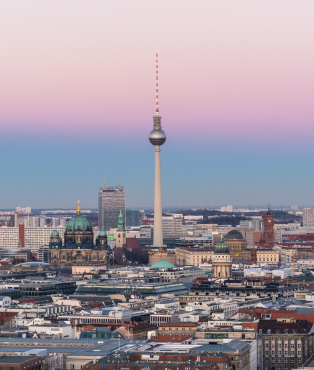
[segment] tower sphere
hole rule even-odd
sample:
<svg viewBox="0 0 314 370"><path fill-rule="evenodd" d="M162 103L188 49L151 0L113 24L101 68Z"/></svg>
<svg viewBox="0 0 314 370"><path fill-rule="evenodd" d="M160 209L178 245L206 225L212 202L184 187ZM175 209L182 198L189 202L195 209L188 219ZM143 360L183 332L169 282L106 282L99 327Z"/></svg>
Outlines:
<svg viewBox="0 0 314 370"><path fill-rule="evenodd" d="M149 140L151 144L155 145L159 145L159 146L164 144L166 140L166 136L165 132L161 129L155 130L157 129L155 129L151 131L149 135Z"/></svg>

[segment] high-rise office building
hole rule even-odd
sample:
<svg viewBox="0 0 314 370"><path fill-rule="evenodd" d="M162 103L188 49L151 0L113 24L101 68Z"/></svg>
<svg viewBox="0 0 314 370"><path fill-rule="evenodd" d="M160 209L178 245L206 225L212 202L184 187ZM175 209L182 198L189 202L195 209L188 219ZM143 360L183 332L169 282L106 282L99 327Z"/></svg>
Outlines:
<svg viewBox="0 0 314 370"><path fill-rule="evenodd" d="M140 226L141 216L142 214L140 210L132 209L127 209L126 212L126 226Z"/></svg>
<svg viewBox="0 0 314 370"><path fill-rule="evenodd" d="M20 224L24 224L23 214L16 211L15 210L11 217L11 225L12 227L16 227L20 225Z"/></svg>
<svg viewBox="0 0 314 370"><path fill-rule="evenodd" d="M313 211L311 207L308 207L303 209L303 226L306 227L313 227L314 225L314 215Z"/></svg>
<svg viewBox="0 0 314 370"><path fill-rule="evenodd" d="M155 116L153 116L153 129L149 135L149 140L151 144L155 146L155 183L154 206L154 232L153 247L159 247L163 246L162 214L161 182L161 166L160 159L161 145L165 144L166 138L166 134L162 129L161 122L161 118L159 115L158 90L159 92L158 79L158 54L156 54L156 109Z"/></svg>
<svg viewBox="0 0 314 370"><path fill-rule="evenodd" d="M117 228L120 211L120 209L125 220L125 196L124 187L120 186L110 187L106 187L104 183L104 186L100 188L98 195L98 221L99 229L102 230L108 231L112 228Z"/></svg>
<svg viewBox="0 0 314 370"><path fill-rule="evenodd" d="M162 217L162 225L163 235L165 236L178 235L182 234L183 222L183 214L178 214L170 213L165 216Z"/></svg>
<svg viewBox="0 0 314 370"><path fill-rule="evenodd" d="M52 217L51 220L51 227L58 227L60 224L60 218L58 217Z"/></svg>
<svg viewBox="0 0 314 370"><path fill-rule="evenodd" d="M46 216L40 216L39 220L40 224L39 225L40 227L44 227L47 223L46 218Z"/></svg>

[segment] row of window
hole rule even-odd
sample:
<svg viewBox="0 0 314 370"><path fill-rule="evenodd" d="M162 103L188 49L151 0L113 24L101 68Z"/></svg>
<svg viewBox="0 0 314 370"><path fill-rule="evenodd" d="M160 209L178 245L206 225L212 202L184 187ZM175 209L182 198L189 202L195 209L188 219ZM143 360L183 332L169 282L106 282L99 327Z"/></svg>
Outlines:
<svg viewBox="0 0 314 370"><path fill-rule="evenodd" d="M279 363L281 363L281 358L276 357L276 358L274 356L271 360L272 363L275 363L275 359L277 358L278 364ZM290 359L286 358L284 359L284 363L288 363ZM298 357L302 357L301 352L298 352ZM294 363L294 358L291 358L291 363ZM268 358L266 358L265 361L265 363L268 363ZM301 360L301 358L298 358L298 362L302 361ZM294 352L290 355L294 356ZM279 353L278 356L280 356ZM287 355L289 354L284 354Z"/></svg>
<svg viewBox="0 0 314 370"><path fill-rule="evenodd" d="M293 350L291 350L290 353L291 356L295 356L295 351ZM282 356L282 351L278 351L277 353L277 356ZM271 355L274 356L276 355L275 352L276 351L271 351ZM284 355L287 356L289 355L288 351L284 351ZM298 356L302 356L301 351L298 351ZM265 356L268 356L268 351L265 351Z"/></svg>
<svg viewBox="0 0 314 370"><path fill-rule="evenodd" d="M278 350L282 348L282 344L281 343L277 343ZM293 343L291 343L290 346L291 349L294 349L295 348L295 344ZM301 343L298 343L297 346L297 348L301 349L302 346ZM287 349L288 347L288 343L284 343L284 348ZM265 349L268 349L268 343L265 343ZM272 348L275 348L275 344L272 344Z"/></svg>
<svg viewBox="0 0 314 370"><path fill-rule="evenodd" d="M262 262L262 258L260 256L259 261L260 262ZM275 256L274 258L274 262L278 261L277 260ZM270 258L271 263L273 260L273 258ZM263 258L263 262L265 262L265 258ZM269 258L267 258L267 262L269 262Z"/></svg>
<svg viewBox="0 0 314 370"><path fill-rule="evenodd" d="M276 341L276 339L279 341L282 339L280 338L271 337L270 340L272 341ZM267 338L266 336L264 339L265 342L269 340L268 336ZM297 339L298 343L299 341L300 343L301 339L299 336ZM285 340L283 341L288 341L289 338L287 337L283 339ZM289 339L292 340L296 340L296 338L291 338L293 339Z"/></svg>
<svg viewBox="0 0 314 370"><path fill-rule="evenodd" d="M285 370L289 370L289 367L287 366L284 367L284 369L281 368L283 367L279 366L275 368L277 369L275 370ZM268 367L269 366L265 366L264 369L265 370L271 370L272 368L272 366ZM298 361L298 363L301 363L301 361L299 361L300 360L302 359L299 359Z"/></svg>

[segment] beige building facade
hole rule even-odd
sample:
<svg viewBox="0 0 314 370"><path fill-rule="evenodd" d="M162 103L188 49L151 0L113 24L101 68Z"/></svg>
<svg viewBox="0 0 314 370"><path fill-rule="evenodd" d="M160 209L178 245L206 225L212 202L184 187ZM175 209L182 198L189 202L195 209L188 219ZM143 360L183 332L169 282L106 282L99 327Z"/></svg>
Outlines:
<svg viewBox="0 0 314 370"><path fill-rule="evenodd" d="M198 266L199 264L212 261L214 257L214 250L209 250L200 248L186 247L185 247L176 248L175 254L176 256L176 265L189 265Z"/></svg>
<svg viewBox="0 0 314 370"><path fill-rule="evenodd" d="M267 264L274 267L278 267L279 261L279 251L274 250L270 249L257 249L256 252L256 260L257 264Z"/></svg>

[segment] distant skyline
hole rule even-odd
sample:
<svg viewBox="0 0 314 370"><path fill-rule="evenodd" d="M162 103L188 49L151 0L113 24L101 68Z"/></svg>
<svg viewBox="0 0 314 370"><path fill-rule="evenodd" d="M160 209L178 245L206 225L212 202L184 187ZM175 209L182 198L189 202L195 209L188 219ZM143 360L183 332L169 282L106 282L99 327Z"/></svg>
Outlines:
<svg viewBox="0 0 314 370"><path fill-rule="evenodd" d="M152 207L154 191L154 151L148 140L155 103L155 53L159 53L159 101L163 127L167 133L167 141L162 149L162 188L163 206L185 208L190 204L200 207L210 204L312 204L313 187L314 81L313 18L314 4L313 0L225 0L199 1L163 0L156 3L143 0L93 1L78 0L64 1L17 0L2 2L0 16L1 65L0 74L0 152L1 164L0 209L26 205L35 208L75 208L78 198L83 208L97 208L97 194L105 176L107 186L118 184L118 177L125 188L127 207Z"/></svg>

